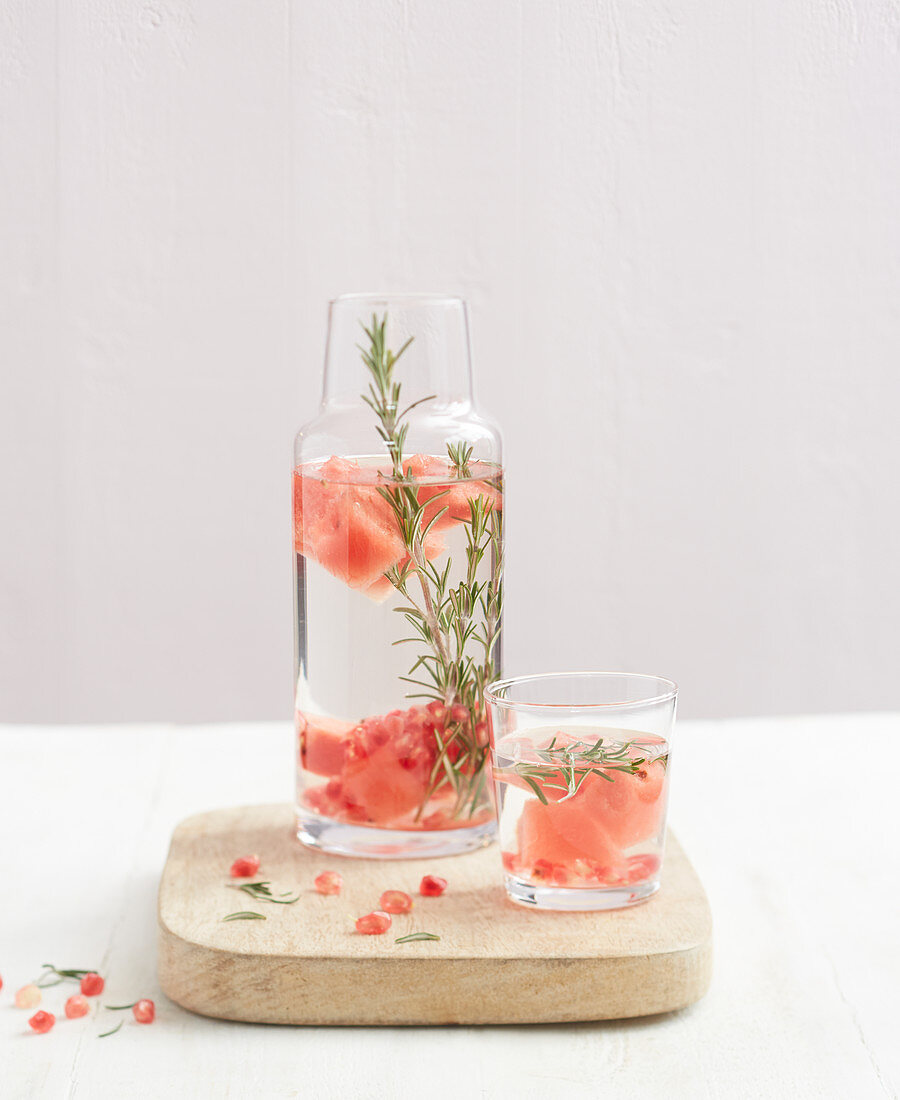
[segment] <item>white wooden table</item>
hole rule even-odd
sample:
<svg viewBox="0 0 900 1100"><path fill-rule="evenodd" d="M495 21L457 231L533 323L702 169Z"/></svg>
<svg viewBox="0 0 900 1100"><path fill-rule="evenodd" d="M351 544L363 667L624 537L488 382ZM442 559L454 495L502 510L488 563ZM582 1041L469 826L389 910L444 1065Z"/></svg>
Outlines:
<svg viewBox="0 0 900 1100"><path fill-rule="evenodd" d="M895 1097L900 1083L900 896L894 826L900 715L847 716L681 723L674 751L672 822L708 889L715 921L716 959L712 991L697 1006L668 1016L610 1023L503 1028L389 1029L285 1028L230 1024L193 1016L163 999L155 978L155 895L171 829L183 816L216 806L290 799L292 744L288 724L212 726L0 727L0 1095L6 1100L35 1097L307 1097L315 1100L438 1097L594 1098ZM74 968L97 967L109 978L107 1004L148 996L157 1001L157 1021L150 1027L129 1023L117 1034L99 1041L100 1020L66 1021L60 1007L74 987L48 989L43 1006L57 1013L57 1025L48 1035L34 1036L12 1001L15 990L37 975L43 962Z"/></svg>

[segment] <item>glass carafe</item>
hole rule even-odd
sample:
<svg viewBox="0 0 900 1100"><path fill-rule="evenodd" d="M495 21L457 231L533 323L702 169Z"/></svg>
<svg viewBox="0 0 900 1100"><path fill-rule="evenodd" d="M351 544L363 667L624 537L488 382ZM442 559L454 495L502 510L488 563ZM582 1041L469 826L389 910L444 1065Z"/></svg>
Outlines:
<svg viewBox="0 0 900 1100"><path fill-rule="evenodd" d="M301 429L295 443L293 481L295 584L297 831L302 842L332 853L387 858L451 855L487 844L496 834L483 687L501 673L503 483L500 434L476 408L473 393L466 308L462 299L424 295L348 295L330 303L323 399L318 416Z"/></svg>

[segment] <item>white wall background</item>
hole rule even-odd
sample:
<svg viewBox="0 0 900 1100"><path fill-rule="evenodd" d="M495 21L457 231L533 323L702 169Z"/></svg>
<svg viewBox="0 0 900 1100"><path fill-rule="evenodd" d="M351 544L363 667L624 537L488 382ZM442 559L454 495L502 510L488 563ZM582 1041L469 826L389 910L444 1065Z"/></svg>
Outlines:
<svg viewBox="0 0 900 1100"><path fill-rule="evenodd" d="M0 336L2 356L0 551L0 717L13 720L224 719L289 715L291 657L289 479L291 434L316 406L327 298L348 289L443 289L470 298L481 397L506 428L509 484L508 670L601 666L660 672L682 682L683 713L695 716L896 707L900 627L898 468L900 464L900 5L886 0L404 0L64 0L0 0Z"/></svg>

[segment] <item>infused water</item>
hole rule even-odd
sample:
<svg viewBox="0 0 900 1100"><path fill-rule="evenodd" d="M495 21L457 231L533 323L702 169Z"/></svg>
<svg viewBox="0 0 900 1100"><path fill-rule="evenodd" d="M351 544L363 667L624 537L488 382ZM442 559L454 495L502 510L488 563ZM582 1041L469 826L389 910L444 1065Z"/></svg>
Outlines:
<svg viewBox="0 0 900 1100"><path fill-rule="evenodd" d="M499 837L503 862L513 897L520 888L523 900L529 900L529 887L622 891L636 897L648 896L657 888L662 858L668 785L668 744L662 737L631 730L576 725L564 727L529 728L525 734L509 733L500 738L495 751L493 772L498 791Z"/></svg>
<svg viewBox="0 0 900 1100"><path fill-rule="evenodd" d="M443 455L415 454L394 464L381 456L332 457L299 464L293 474L295 575L297 814L299 835L305 842L335 851L376 856L448 854L485 844L495 832L483 687L499 670L502 599L502 474L498 464L473 461L464 447Z"/></svg>

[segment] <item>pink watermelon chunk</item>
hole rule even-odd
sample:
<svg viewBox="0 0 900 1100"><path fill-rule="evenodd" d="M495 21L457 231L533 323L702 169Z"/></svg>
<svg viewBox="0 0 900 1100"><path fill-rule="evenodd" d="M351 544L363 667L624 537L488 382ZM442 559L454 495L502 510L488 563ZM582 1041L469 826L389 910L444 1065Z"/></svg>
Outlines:
<svg viewBox="0 0 900 1100"><path fill-rule="evenodd" d="M387 743L346 769L343 776L343 794L350 803L364 808L368 819L374 824L387 827L417 809L425 798L429 771L428 756L424 753L413 756L399 756L394 746Z"/></svg>
<svg viewBox="0 0 900 1100"><path fill-rule="evenodd" d="M309 715L299 717L301 764L310 773L328 778L328 783L306 789L304 799L311 809L332 819L375 826L414 829L431 829L459 827L451 812L456 795L446 782L431 791L431 773L440 745L461 715L436 703L364 719L358 725ZM465 825L477 824L493 816L488 805L466 821ZM454 742L447 752L454 760L460 751ZM427 797L426 813L416 818Z"/></svg>
<svg viewBox="0 0 900 1100"><path fill-rule="evenodd" d="M384 573L409 560L393 511L378 489L391 487L391 479L377 468L363 466L351 459L333 457L323 464L307 464L294 470L293 486L295 551L316 562L338 579L376 600L382 600L395 589ZM444 551L444 541L437 530L458 521L444 515L426 537L423 549L427 560L433 560ZM421 491L435 494L440 487ZM417 463L414 457L407 465L411 467Z"/></svg>
<svg viewBox="0 0 900 1100"><path fill-rule="evenodd" d="M435 501L426 508L423 523L427 524L444 508L448 509L436 521L431 531L438 532L470 519L469 502L479 496L484 497L487 504L497 508L500 504L500 493L495 487L482 480L458 480L453 477L449 461L435 456L415 455L404 464L408 476L417 480L425 478L444 480L420 487L417 491L417 497L420 503ZM484 464L473 463L474 473L484 469Z"/></svg>
<svg viewBox="0 0 900 1100"><path fill-rule="evenodd" d="M659 761L644 763L635 774L614 773L614 783L594 780L586 792L586 812L602 822L607 835L622 848L627 848L656 835L660 828L665 807L665 766Z"/></svg>
<svg viewBox="0 0 900 1100"><path fill-rule="evenodd" d="M307 771L320 776L330 776L339 774L343 766L347 739L354 729L353 724L325 716L306 715L299 711L295 713L295 723L298 735L301 766Z"/></svg>
<svg viewBox="0 0 900 1100"><path fill-rule="evenodd" d="M665 764L658 760L642 763L634 774L609 772L612 782L598 774L588 775L574 796L568 798L551 784L563 784L560 774L537 780L547 800L546 806L534 796L526 802L517 824L516 839L517 851L504 853L508 866L531 881L567 882L588 879L609 884L634 882L636 874L651 873L650 863L656 856L626 857L626 851L641 843L654 842L662 826L667 793ZM642 754L640 746L636 746L633 760ZM559 734L556 743L560 744L564 735Z"/></svg>
<svg viewBox="0 0 900 1100"><path fill-rule="evenodd" d="M296 470L294 474L294 537L296 551L319 563L329 572L352 588L365 590L405 557L405 548L389 504L379 494L370 475L378 476L376 471L365 470L351 460L333 457L315 471Z"/></svg>
<svg viewBox="0 0 900 1100"><path fill-rule="evenodd" d="M519 856L523 865L530 866L542 860L549 863L572 866L578 860L587 860L603 864L618 863L621 857L620 848L609 836L598 819L587 810L586 799L582 797L583 788L575 797L565 802L552 802L544 805L534 798L525 803L518 825Z"/></svg>

